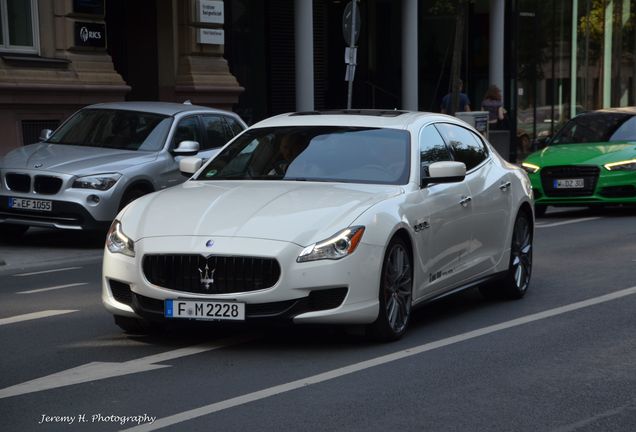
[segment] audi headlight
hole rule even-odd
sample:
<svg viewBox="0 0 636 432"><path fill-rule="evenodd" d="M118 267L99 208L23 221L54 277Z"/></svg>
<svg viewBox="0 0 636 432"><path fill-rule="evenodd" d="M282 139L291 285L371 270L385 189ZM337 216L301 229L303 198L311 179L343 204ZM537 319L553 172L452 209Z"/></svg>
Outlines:
<svg viewBox="0 0 636 432"><path fill-rule="evenodd" d="M108 173L104 174L100 174L88 176L80 177L75 180L73 184L73 188L93 189L98 190L104 191L109 189L116 184L117 181L121 178L121 174L117 173Z"/></svg>
<svg viewBox="0 0 636 432"><path fill-rule="evenodd" d="M538 166L530 163L524 162L521 165L524 170L530 174L534 174L541 168Z"/></svg>
<svg viewBox="0 0 636 432"><path fill-rule="evenodd" d="M355 226L343 230L328 239L313 244L307 247L301 252L296 261L300 263L325 259L336 260L346 257L355 251L359 244L365 229L363 226Z"/></svg>
<svg viewBox="0 0 636 432"><path fill-rule="evenodd" d="M122 225L120 221L116 219L111 225L106 238L106 248L112 253L120 253L131 257L135 257L134 241L124 234L122 230Z"/></svg>
<svg viewBox="0 0 636 432"><path fill-rule="evenodd" d="M605 164L604 166L607 170L612 171L636 171L636 159L631 159L633 160L628 160L611 163Z"/></svg>

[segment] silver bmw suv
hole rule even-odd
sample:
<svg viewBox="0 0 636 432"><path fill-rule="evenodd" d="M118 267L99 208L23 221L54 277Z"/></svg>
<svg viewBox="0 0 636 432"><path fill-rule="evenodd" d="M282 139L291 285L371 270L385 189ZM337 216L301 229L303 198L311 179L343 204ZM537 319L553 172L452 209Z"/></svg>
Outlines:
<svg viewBox="0 0 636 432"><path fill-rule="evenodd" d="M213 157L223 145L246 128L245 123L234 113L188 104L157 102L121 102L92 105L77 111L55 131L42 130L41 142L13 150L0 159L0 237L15 237L21 235L31 226L76 230L106 229L121 208L142 195L178 184L185 180L179 170L180 157L197 155L203 159Z"/></svg>

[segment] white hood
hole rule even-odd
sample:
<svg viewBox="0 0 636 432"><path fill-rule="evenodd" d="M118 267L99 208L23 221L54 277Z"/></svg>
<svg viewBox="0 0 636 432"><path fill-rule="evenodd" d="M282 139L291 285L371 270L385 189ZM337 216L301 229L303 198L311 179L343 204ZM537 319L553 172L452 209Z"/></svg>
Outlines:
<svg viewBox="0 0 636 432"><path fill-rule="evenodd" d="M233 237L254 238L291 242L304 246L323 239L348 226L365 211L376 203L402 193L402 189L396 186L272 181L220 181L214 182L190 181L176 187L140 198L128 207L121 219L124 232L135 240L148 237L181 236Z"/></svg>

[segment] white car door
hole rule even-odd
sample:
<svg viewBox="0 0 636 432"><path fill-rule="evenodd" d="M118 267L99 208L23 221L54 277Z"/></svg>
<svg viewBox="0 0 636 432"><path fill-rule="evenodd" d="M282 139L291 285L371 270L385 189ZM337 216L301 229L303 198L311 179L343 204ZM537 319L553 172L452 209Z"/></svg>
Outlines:
<svg viewBox="0 0 636 432"><path fill-rule="evenodd" d="M450 289L466 278L465 270L462 266L463 257L468 253L471 237L471 208L465 201L470 193L466 182L443 184L428 184L417 192L410 210L409 220L413 221L418 252L416 265L425 276L415 289L415 298L427 297L439 292ZM426 175L427 166L432 162L452 160L451 152L434 125L429 125L421 130L419 137L421 172Z"/></svg>
<svg viewBox="0 0 636 432"><path fill-rule="evenodd" d="M511 205L510 181L507 176L489 154L486 146L480 137L468 129L452 124L438 125L447 142L451 145L455 160L465 162L468 172L465 180L469 189L470 205L472 209L471 221L472 233L469 251L464 258L464 265L470 269L470 275L474 277L493 268L502 256L504 248L503 242L508 232L508 224Z"/></svg>

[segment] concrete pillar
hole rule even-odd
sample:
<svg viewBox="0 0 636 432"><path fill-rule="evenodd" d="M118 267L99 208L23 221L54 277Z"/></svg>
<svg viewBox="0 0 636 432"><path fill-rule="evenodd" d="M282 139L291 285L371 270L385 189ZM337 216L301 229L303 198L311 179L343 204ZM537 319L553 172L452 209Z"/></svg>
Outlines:
<svg viewBox="0 0 636 432"><path fill-rule="evenodd" d="M419 89L418 88L418 0L403 0L402 5L402 105L403 109L415 111L419 109L418 100Z"/></svg>
<svg viewBox="0 0 636 432"><path fill-rule="evenodd" d="M490 0L490 33L489 38L490 42L489 59L489 78L490 84L493 84L500 88L503 94L507 89L504 82L504 34L505 6L505 0Z"/></svg>
<svg viewBox="0 0 636 432"><path fill-rule="evenodd" d="M295 57L296 79L296 111L310 111L314 110L314 76L313 41L313 0L295 0L294 6L295 22Z"/></svg>

